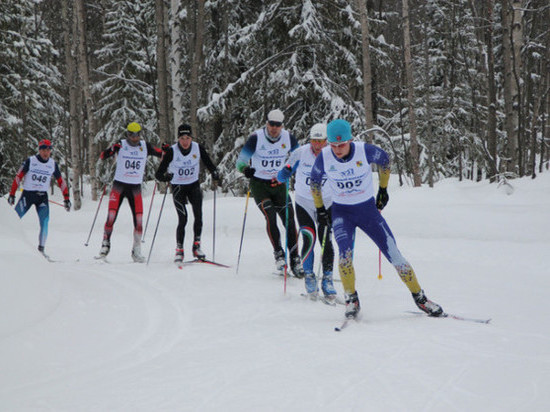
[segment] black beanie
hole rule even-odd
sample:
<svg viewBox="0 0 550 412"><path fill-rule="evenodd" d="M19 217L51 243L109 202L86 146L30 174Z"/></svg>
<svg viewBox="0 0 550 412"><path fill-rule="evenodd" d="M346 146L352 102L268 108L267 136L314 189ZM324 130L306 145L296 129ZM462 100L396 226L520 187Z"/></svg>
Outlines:
<svg viewBox="0 0 550 412"><path fill-rule="evenodd" d="M190 125L188 124L183 124L178 127L178 136L187 135L192 136L192 129Z"/></svg>

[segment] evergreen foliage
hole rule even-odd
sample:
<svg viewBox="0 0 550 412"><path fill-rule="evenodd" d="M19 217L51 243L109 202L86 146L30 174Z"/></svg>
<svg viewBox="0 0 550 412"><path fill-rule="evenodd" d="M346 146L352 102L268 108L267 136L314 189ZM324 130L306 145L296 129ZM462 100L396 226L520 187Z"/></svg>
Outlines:
<svg viewBox="0 0 550 412"><path fill-rule="evenodd" d="M206 146L225 179L224 189L244 190L246 183L234 169L237 156L249 133L264 125L267 112L277 107L286 112L285 126L303 143L312 124L342 116L351 122L356 139L366 139L363 100L363 76L360 20L357 5L368 6L374 122L389 134L376 132L374 141L392 155L394 171L407 178L411 172L401 19L402 0L390 0L383 2L334 0L329 2L285 0L262 2L250 0L212 0L205 2L205 26L196 25L196 1L163 1L167 12L166 43L170 74L180 90L168 93L179 98L171 103L180 120L189 121L190 73L197 30L204 34L203 60L199 72L199 130L193 131L198 141ZM493 177L490 166L494 160L498 176L514 176L548 169L548 70L550 39L547 22L550 18L550 9L544 0L531 0L522 11L522 71L519 75L521 112L518 163L510 170L504 99L504 71L502 2L496 2L491 21L487 19L489 3L464 0L409 0L415 92L415 111L423 182L430 184L444 177L475 179ZM54 141L56 159L71 165L67 122L69 102L63 34L59 11L64 0L6 0L0 3L0 150L4 158L0 168L0 182L9 185L20 162L35 151L38 139L48 137ZM155 0L103 0L99 2L85 1L90 76L100 129L94 140L101 150L122 137L127 124L135 120L143 126L145 139L156 145L175 140L173 136L159 136L156 4ZM487 38L490 24L495 61L497 158L492 160L488 144L488 101ZM98 162L98 177L103 183L112 181L112 162ZM151 179L157 162L151 160L145 178ZM81 159L85 159L88 146L83 143Z"/></svg>

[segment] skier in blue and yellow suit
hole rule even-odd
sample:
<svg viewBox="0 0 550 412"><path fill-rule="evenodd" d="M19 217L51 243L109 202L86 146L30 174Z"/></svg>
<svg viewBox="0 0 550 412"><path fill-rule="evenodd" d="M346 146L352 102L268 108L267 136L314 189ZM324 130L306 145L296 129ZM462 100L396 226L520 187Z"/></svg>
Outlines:
<svg viewBox="0 0 550 412"><path fill-rule="evenodd" d="M331 214L335 238L339 248L339 270L346 297L346 318L356 318L360 310L359 300L355 286L355 271L353 265L355 230L358 227L366 233L380 249L389 262L393 264L402 280L413 295L416 305L422 310L432 316L441 316L443 312L441 306L427 299L417 280L414 270L398 249L395 239L387 223L379 211L383 209L388 201L387 187L390 175L390 163L388 154L379 147L361 142L352 142L351 125L343 119L338 119L328 123L327 132L329 146L325 147L315 161L311 175L311 188L319 221L330 221L330 217L324 207L321 189L322 178L325 173L332 190L332 207ZM379 189L375 200L371 164L375 162L379 167Z"/></svg>

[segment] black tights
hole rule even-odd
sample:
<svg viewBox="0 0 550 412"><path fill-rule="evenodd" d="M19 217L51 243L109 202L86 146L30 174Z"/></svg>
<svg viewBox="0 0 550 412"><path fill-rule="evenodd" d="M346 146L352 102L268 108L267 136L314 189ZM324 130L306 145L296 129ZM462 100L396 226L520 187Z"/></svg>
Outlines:
<svg viewBox="0 0 550 412"><path fill-rule="evenodd" d="M200 184L198 182L188 185L172 185L173 199L178 218L178 225L176 231L176 239L178 248L183 245L185 234L185 227L188 220L188 216L186 206L187 200L190 203L193 211L194 221L193 227L194 237L195 240L199 240L202 232L202 193L200 189Z"/></svg>

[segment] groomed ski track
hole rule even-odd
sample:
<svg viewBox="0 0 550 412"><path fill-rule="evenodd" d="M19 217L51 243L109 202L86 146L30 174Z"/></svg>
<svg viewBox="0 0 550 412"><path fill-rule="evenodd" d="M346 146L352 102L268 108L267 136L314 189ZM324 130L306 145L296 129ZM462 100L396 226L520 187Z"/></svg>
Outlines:
<svg viewBox="0 0 550 412"><path fill-rule="evenodd" d="M550 249L548 209L550 202L550 180L544 175L535 181L521 180L513 196L506 196L493 185L443 181L435 189L390 187L390 204L384 212L405 256L410 260L428 296L450 313L477 318L492 318L490 325L430 319L405 312L417 308L387 261L382 264L383 280L378 280L378 251L362 233L357 235L355 261L363 316L339 334L333 328L342 322L344 307L323 305L303 298L303 281L289 276L285 295L282 278L272 277L273 259L260 212L250 203L239 271L235 269L245 199L217 196L216 261L232 265L232 269L196 264L179 269L172 263L176 220L172 202L166 202L150 265L132 263L130 255L132 224L127 202L123 203L114 229L109 263L96 262L106 210L102 208L89 247L83 247L97 204L87 200L82 211L68 213L52 205L47 253L58 262L49 263L36 250L38 230L34 208L21 221L3 198L0 202L0 314L0 410L121 411L212 411L275 410L298 411L338 410L377 411L546 410L550 403L546 385L550 376L550 331L548 320L550 279L543 256ZM212 258L212 200L207 192L204 203L203 250ZM187 227L185 259L191 258L192 214ZM150 226L142 254L147 255L154 228ZM151 221L155 225L160 201L155 199ZM146 191L143 205L148 207L150 199ZM342 284L334 284L341 295Z"/></svg>

